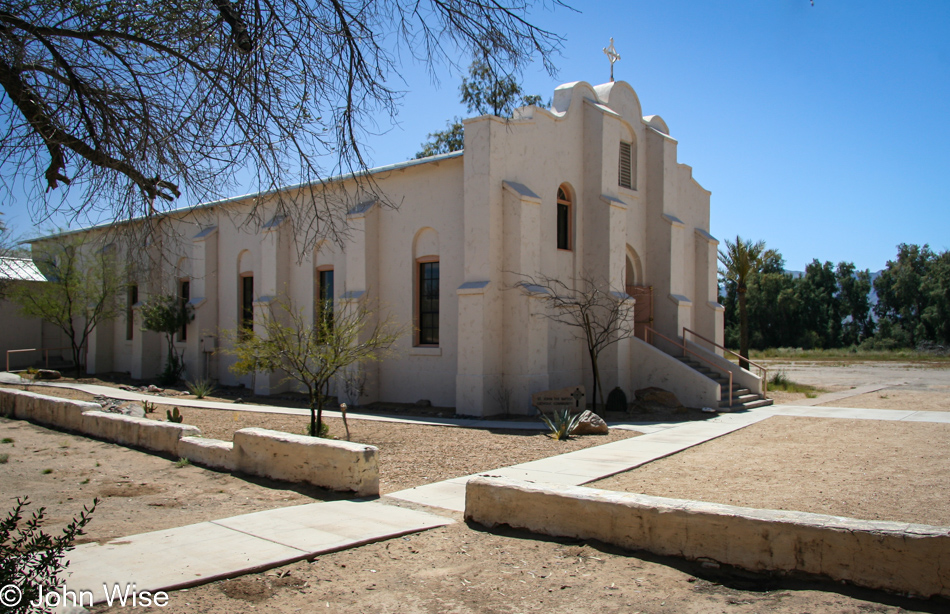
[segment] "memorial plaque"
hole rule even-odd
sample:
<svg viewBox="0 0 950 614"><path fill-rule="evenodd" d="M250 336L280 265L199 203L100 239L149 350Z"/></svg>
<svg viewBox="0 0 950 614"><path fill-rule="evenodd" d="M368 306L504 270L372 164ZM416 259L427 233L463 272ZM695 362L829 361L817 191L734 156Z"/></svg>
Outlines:
<svg viewBox="0 0 950 614"><path fill-rule="evenodd" d="M571 386L565 388L540 392L532 395L532 405L538 409L541 413L550 413L567 409L574 413L583 412L586 408L586 394L583 386Z"/></svg>

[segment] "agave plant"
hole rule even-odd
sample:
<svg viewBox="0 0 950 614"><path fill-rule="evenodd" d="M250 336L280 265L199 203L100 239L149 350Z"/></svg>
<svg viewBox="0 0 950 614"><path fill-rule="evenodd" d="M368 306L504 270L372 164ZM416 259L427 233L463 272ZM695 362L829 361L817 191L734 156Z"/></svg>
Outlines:
<svg viewBox="0 0 950 614"><path fill-rule="evenodd" d="M572 415L570 409L566 409L558 411L554 411L551 416L541 413L540 418L551 430L551 436L556 440L564 440L568 439L571 433L577 426L581 419L581 414Z"/></svg>
<svg viewBox="0 0 950 614"><path fill-rule="evenodd" d="M201 399L212 394L217 389L212 379L199 379L194 381L186 381L186 387L196 398Z"/></svg>

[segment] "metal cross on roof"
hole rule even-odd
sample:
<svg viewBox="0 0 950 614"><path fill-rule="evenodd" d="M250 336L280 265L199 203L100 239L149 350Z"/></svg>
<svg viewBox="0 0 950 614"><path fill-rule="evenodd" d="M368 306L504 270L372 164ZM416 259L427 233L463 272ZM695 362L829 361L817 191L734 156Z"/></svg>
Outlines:
<svg viewBox="0 0 950 614"><path fill-rule="evenodd" d="M608 58L610 65L610 81L613 82L614 81L613 70L613 66L615 62L621 59L621 57L617 52L614 45L614 40L611 36L609 47L604 48L603 51Z"/></svg>

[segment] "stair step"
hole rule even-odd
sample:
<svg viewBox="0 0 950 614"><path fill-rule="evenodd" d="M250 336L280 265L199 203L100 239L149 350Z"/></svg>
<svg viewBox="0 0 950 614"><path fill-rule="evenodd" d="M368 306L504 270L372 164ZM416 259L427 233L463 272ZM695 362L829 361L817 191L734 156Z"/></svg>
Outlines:
<svg viewBox="0 0 950 614"><path fill-rule="evenodd" d="M720 407L720 412L726 413L747 410L773 405L773 399L766 399L758 398L755 400L743 403L734 404L728 407Z"/></svg>
<svg viewBox="0 0 950 614"><path fill-rule="evenodd" d="M747 394L743 395L733 395L731 405L733 406L743 404L748 402L760 400L762 397L758 394ZM730 407L730 401L727 394L720 402L720 407Z"/></svg>

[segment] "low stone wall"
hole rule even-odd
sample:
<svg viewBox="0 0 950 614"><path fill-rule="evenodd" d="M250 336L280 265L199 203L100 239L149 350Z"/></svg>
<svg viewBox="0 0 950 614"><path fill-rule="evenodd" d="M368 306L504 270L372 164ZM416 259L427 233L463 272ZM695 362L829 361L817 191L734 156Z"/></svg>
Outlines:
<svg viewBox="0 0 950 614"><path fill-rule="evenodd" d="M82 414L87 411L101 410L101 406L95 403L77 401L48 396L28 391L0 388L0 415L5 415L19 419L29 419L44 424L75 431L81 431L82 421Z"/></svg>
<svg viewBox="0 0 950 614"><path fill-rule="evenodd" d="M124 445L133 446L180 457L179 444L181 438L200 436L200 431L196 426L146 419L99 411L87 411L82 414L82 426L79 432Z"/></svg>
<svg viewBox="0 0 950 614"><path fill-rule="evenodd" d="M501 478L476 477L467 482L465 518L490 527L503 524L547 535L595 539L627 548L693 559L706 558L753 571L795 571L816 574L862 586L928 597L936 595L950 596L950 528L904 523L860 520L816 514L755 509L570 486L544 485Z"/></svg>
<svg viewBox="0 0 950 614"><path fill-rule="evenodd" d="M352 491L362 496L374 496L379 494L377 447L254 428L238 430L234 436L234 443L200 437L200 430L194 426L133 417L101 411L101 406L95 403L81 402L24 391L0 387L0 416L31 420L54 427L81 433L117 443L151 450L187 459L196 464L227 471L240 471L246 474L293 482L304 482L333 490Z"/></svg>
<svg viewBox="0 0 950 614"><path fill-rule="evenodd" d="M226 471L234 471L236 467L233 452L233 443L221 440L190 436L182 438L179 442L178 449L179 456L187 459L194 464Z"/></svg>
<svg viewBox="0 0 950 614"><path fill-rule="evenodd" d="M238 471L280 480L309 483L334 490L353 491L362 496L379 495L379 482L377 458L378 449L368 445L310 437L257 428L247 428L236 431L234 435L234 460Z"/></svg>

